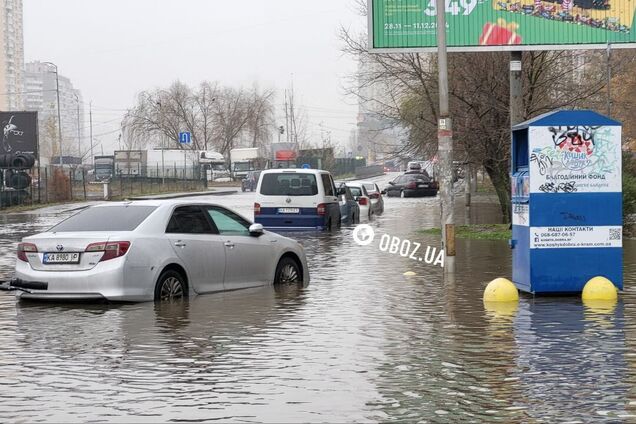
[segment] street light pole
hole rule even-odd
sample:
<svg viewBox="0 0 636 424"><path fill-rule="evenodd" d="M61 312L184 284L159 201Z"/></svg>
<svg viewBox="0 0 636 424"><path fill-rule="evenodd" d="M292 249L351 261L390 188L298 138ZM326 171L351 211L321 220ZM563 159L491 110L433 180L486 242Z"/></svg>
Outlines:
<svg viewBox="0 0 636 424"><path fill-rule="evenodd" d="M57 101L58 123L58 133L60 148L59 156L59 160L61 167L63 164L62 139L61 118L60 100L59 87L59 81L58 66L51 62L43 62L44 64L49 65L54 67L54 71L56 76L56 91Z"/></svg>
<svg viewBox="0 0 636 424"><path fill-rule="evenodd" d="M77 105L77 127L78 149L78 155L80 159L80 163L83 162L83 158L81 152L81 145L80 124L80 104L79 97L77 93L73 93L76 99Z"/></svg>

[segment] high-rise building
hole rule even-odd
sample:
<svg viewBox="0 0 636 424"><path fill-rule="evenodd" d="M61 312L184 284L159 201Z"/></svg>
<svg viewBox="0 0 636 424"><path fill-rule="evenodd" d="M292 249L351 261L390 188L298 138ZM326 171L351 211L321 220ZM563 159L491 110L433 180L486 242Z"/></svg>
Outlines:
<svg viewBox="0 0 636 424"><path fill-rule="evenodd" d="M21 110L23 107L23 80L24 58L23 23L23 11L22 0L0 0L0 110Z"/></svg>
<svg viewBox="0 0 636 424"><path fill-rule="evenodd" d="M387 116L387 110L393 102L400 101L393 96L394 89L389 81L380 77L384 72L380 65L365 57L361 57L358 64L358 99L359 107L358 111L356 145L353 152L353 156L361 156L366 157L369 163L380 163L386 160L394 158L400 154L406 141L407 134L401 126Z"/></svg>
<svg viewBox="0 0 636 424"><path fill-rule="evenodd" d="M38 112L38 116L41 152L41 156L46 157L57 156L59 152L59 143L57 129L58 121L56 79L55 67L46 63L36 61L25 64L25 92L24 101L26 110ZM64 156L79 156L81 149L81 154L85 155L85 149L81 146L84 139L84 110L81 92L73 87L71 80L62 75L58 75L59 85L62 137L62 152Z"/></svg>

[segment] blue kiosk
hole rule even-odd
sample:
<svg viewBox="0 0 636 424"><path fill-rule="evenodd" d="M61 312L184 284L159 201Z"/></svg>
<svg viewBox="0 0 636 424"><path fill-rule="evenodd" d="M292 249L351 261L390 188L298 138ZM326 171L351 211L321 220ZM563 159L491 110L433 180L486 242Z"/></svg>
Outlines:
<svg viewBox="0 0 636 424"><path fill-rule="evenodd" d="M519 290L535 294L548 293L580 293L588 280L596 276L607 277L619 290L623 289L622 266L622 213L621 124L593 111L585 110L560 110L539 116L513 127L512 132L511 190L512 194L512 233L513 281Z"/></svg>

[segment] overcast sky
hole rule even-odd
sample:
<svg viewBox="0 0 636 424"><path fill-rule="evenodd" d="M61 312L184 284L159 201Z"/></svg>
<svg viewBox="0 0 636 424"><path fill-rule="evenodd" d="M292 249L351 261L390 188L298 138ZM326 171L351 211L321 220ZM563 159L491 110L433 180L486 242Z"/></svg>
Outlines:
<svg viewBox="0 0 636 424"><path fill-rule="evenodd" d="M360 31L364 30L364 19L356 14L353 0L119 0L24 0L25 60L51 61L58 65L60 74L67 76L82 93L87 107L90 100L94 108L94 135L105 143L105 151L116 147L117 127L123 111L134 103L136 92L166 86L178 79L194 86L204 80L218 81L223 84L249 87L256 80L263 87L275 87L280 93L277 102L279 117L282 109L282 90L290 85L292 78L300 105L304 107L310 120L310 131L317 142L320 132L319 122L324 121L324 128L332 131L332 140L346 141L355 125L357 106L354 99L345 97L343 87L356 66L352 58L342 55L337 33L340 24Z"/></svg>

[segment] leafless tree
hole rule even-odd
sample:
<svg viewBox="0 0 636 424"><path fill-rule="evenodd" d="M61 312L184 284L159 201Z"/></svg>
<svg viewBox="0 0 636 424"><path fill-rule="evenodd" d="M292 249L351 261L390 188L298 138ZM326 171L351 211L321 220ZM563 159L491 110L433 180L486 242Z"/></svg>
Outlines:
<svg viewBox="0 0 636 424"><path fill-rule="evenodd" d="M185 148L178 141L179 133L185 131L190 132L192 136L192 146L187 148L198 150L208 150L213 148L224 154L237 145L243 136L249 135L252 143L268 143L269 135L265 130L267 123L271 123L273 91L246 90L241 88L221 87L218 83L204 82L195 90L178 81L167 88L143 92L138 95L136 105L127 112L122 122L122 129L125 145L140 148L148 144L160 145L164 147Z"/></svg>

